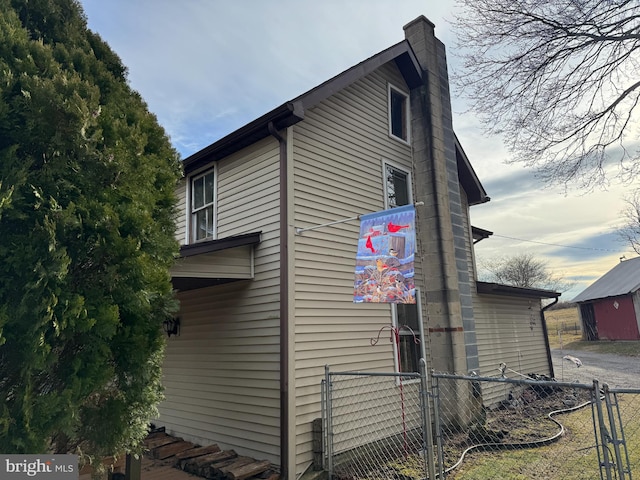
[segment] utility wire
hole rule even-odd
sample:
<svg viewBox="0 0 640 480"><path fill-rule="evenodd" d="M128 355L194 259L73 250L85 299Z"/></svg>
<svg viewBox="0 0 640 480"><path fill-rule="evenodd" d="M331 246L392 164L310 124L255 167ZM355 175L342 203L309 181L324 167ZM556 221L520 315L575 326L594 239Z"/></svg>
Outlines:
<svg viewBox="0 0 640 480"><path fill-rule="evenodd" d="M494 233L492 236L497 237L513 240L532 243L565 248L571 248L576 249L597 251L617 253L621 253L620 250L600 249L602 248L586 247L573 246L551 243L543 242L539 241L529 240L513 237L497 234Z"/></svg>

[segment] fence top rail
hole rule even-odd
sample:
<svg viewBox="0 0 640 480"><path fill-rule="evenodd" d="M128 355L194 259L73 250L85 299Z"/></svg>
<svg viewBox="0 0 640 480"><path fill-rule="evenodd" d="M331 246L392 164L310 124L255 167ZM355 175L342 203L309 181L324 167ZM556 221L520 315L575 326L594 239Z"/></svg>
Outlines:
<svg viewBox="0 0 640 480"><path fill-rule="evenodd" d="M351 371L346 371L344 372L327 372L331 376L353 376L390 377L407 378L416 379L420 378L420 373L412 373L404 372L400 373L396 372L373 372Z"/></svg>
<svg viewBox="0 0 640 480"><path fill-rule="evenodd" d="M589 385L585 384L564 382L550 381L530 379L516 379L505 377L492 377L472 376L438 373L433 372L432 375L433 378L458 380L477 381L501 383L508 383L522 385L530 385L541 386L558 387L577 388L594 391L596 387L596 384Z"/></svg>
<svg viewBox="0 0 640 480"><path fill-rule="evenodd" d="M640 394L640 388L613 388L609 387L607 390L611 393L630 394Z"/></svg>

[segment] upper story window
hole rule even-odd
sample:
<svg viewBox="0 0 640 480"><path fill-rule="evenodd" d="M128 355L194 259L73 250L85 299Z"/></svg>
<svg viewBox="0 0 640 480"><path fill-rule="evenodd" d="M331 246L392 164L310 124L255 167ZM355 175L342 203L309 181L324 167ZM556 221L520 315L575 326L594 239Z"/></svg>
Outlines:
<svg viewBox="0 0 640 480"><path fill-rule="evenodd" d="M409 141L409 127L410 123L409 108L409 95L401 90L389 84L388 86L389 134L394 137L408 143Z"/></svg>
<svg viewBox="0 0 640 480"><path fill-rule="evenodd" d="M191 178L191 239L193 242L208 239L213 239L215 234L215 207L214 203L215 195L215 181L214 170L212 169Z"/></svg>
<svg viewBox="0 0 640 480"><path fill-rule="evenodd" d="M385 208L392 208L405 205L412 203L411 186L411 180L410 173L394 165L385 162L383 167L385 179Z"/></svg>

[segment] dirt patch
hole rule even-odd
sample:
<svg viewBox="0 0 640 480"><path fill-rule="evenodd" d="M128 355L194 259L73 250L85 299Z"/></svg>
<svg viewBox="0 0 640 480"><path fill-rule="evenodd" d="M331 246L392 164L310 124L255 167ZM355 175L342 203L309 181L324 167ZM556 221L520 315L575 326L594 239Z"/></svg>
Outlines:
<svg viewBox="0 0 640 480"><path fill-rule="evenodd" d="M549 417L551 413L556 412L552 417L561 421L560 416L562 411L569 411L580 405L590 402L590 392L586 390L562 387L539 387L533 386L491 408L485 408L485 421L483 425L472 425L468 430L444 432L444 468L449 468L457 463L465 451L472 448L476 450L493 450L531 448L548 444L559 438L561 427Z"/></svg>
<svg viewBox="0 0 640 480"><path fill-rule="evenodd" d="M455 466L467 450L486 451L531 448L547 445L558 439L562 428L548 416L553 412L558 412L552 416L561 421L562 411L570 411L580 405L590 402L590 392L583 389L560 387L547 387L529 386L493 408L484 408L482 420L463 429L449 429L445 425L442 432L443 460L445 471ZM422 453L413 454L387 462L384 466L366 474L355 474L336 475L335 479L344 480L400 479L405 480L424 478L426 471L424 457Z"/></svg>

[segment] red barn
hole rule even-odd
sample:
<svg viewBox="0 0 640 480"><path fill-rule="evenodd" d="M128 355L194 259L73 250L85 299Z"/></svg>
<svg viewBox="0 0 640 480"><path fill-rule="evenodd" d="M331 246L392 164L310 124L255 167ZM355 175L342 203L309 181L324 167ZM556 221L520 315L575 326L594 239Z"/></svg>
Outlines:
<svg viewBox="0 0 640 480"><path fill-rule="evenodd" d="M579 310L584 340L640 340L640 256L632 259L622 261L572 300L579 304Z"/></svg>

